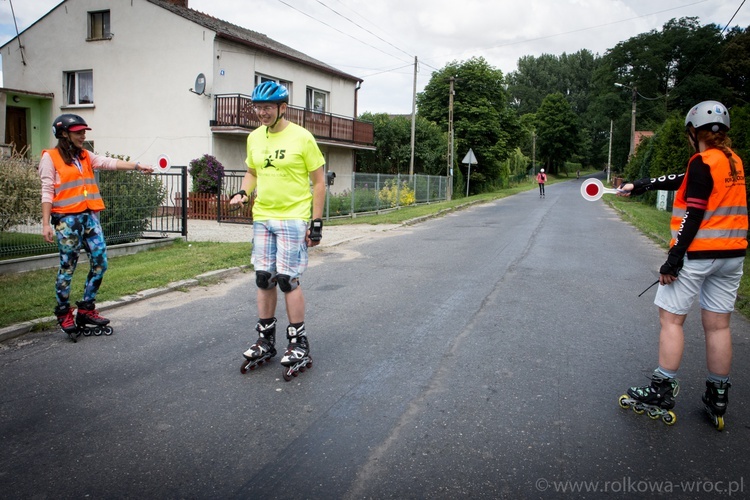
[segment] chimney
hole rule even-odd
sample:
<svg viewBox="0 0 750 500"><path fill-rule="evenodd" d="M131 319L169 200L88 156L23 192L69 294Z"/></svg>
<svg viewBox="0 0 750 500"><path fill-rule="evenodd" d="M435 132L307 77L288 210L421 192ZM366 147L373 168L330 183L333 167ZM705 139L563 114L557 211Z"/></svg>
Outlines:
<svg viewBox="0 0 750 500"><path fill-rule="evenodd" d="M188 8L188 0L166 0L167 2L172 4L175 5L183 7Z"/></svg>

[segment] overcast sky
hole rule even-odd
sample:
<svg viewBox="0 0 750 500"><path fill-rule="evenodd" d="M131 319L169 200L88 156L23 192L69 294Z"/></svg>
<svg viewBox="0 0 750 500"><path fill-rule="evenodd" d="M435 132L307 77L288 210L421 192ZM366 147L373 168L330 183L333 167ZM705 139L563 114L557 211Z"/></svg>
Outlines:
<svg viewBox="0 0 750 500"><path fill-rule="evenodd" d="M432 73L452 61L463 61L479 55L505 74L516 70L518 58L528 55L574 53L584 48L601 55L619 42L648 31L659 30L670 19L690 16L699 18L700 23L750 27L750 6L744 6L744 0L398 0L189 0L190 7L215 17L264 34L277 41L364 80L359 96L359 112L410 113L412 108L414 57L418 57L417 92L422 91ZM18 29L22 31L59 4L61 0L0 0L0 46L13 38L15 33L10 1L13 3Z"/></svg>

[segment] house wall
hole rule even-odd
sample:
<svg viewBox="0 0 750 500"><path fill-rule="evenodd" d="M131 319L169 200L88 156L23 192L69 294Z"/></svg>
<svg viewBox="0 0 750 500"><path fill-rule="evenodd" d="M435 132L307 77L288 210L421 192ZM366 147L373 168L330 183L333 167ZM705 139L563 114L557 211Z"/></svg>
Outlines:
<svg viewBox="0 0 750 500"><path fill-rule="evenodd" d="M174 166L185 165L206 153L214 155L229 169L244 168L246 134L213 134L209 124L213 117L213 95L225 93L252 94L256 74L262 74L293 82L291 105L305 107L307 85L329 93L328 113L354 117L355 82L215 36L214 32L145 0L71 0L61 4L21 34L26 65L22 61L16 40L1 47L4 87L54 95L54 99L38 106L29 124L38 126L31 142L34 155L57 143L51 132L51 121L61 113L74 113L83 117L92 129L87 135L96 152L130 156L131 160L154 164L160 155L167 154ZM94 105L64 106L64 71L93 70ZM110 40L86 41L88 12L109 9L113 36ZM353 171L353 153L348 147L325 146L324 150L329 164L336 172ZM191 91L200 72L206 77L206 95L197 95Z"/></svg>
<svg viewBox="0 0 750 500"><path fill-rule="evenodd" d="M25 51L26 66L22 64L17 44L9 43L2 52L4 87L55 94L48 116L41 117L41 123L51 124L54 117L62 113L74 113L83 117L92 128L86 138L94 142L96 152L128 155L133 160L154 164L160 154L168 154L173 165L186 165L190 160L210 151L211 144L208 123L212 116L212 103L209 98L189 92L199 72L211 74L210 60L213 56L213 33L166 10L143 0L110 2L102 0L76 0L60 5L21 35ZM94 91L94 106L63 106L64 71L93 69ZM112 40L86 42L88 11L110 9ZM42 145L33 144L35 151L55 144L50 125L41 139Z"/></svg>

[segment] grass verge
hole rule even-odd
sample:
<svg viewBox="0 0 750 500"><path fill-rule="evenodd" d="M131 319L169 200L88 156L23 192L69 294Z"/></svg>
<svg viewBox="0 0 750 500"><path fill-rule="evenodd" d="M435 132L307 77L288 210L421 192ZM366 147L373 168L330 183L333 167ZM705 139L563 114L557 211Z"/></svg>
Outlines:
<svg viewBox="0 0 750 500"><path fill-rule="evenodd" d="M251 243L240 243L186 242L177 240L174 244L134 254L109 259L109 267L97 298L99 302L114 300L148 289L163 287L170 283L193 278L206 272L250 264ZM23 273L0 276L0 327L53 315L54 291L57 269L46 269ZM82 262L73 277L71 301L81 300L81 293L88 269L88 262Z"/></svg>

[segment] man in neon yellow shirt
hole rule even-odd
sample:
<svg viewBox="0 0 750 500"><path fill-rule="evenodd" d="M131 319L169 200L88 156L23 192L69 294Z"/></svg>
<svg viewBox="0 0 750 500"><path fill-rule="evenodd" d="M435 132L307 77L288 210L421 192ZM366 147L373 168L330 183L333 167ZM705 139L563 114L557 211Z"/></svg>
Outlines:
<svg viewBox="0 0 750 500"><path fill-rule="evenodd" d="M253 369L276 355L275 340L277 284L283 293L289 324L286 333L289 343L281 360L286 381L313 365L304 324L305 302L299 280L308 263L308 247L318 245L322 236L322 215L325 195L324 172L325 160L311 133L284 117L290 95L286 88L272 81L267 81L255 87L252 97L256 113L262 125L248 135L246 163L248 170L243 179L240 191L231 197L230 204L244 204L248 199L248 193L257 190L253 208L253 240L252 261L256 274L258 313L258 340L243 354L246 359L242 366L242 373Z"/></svg>

